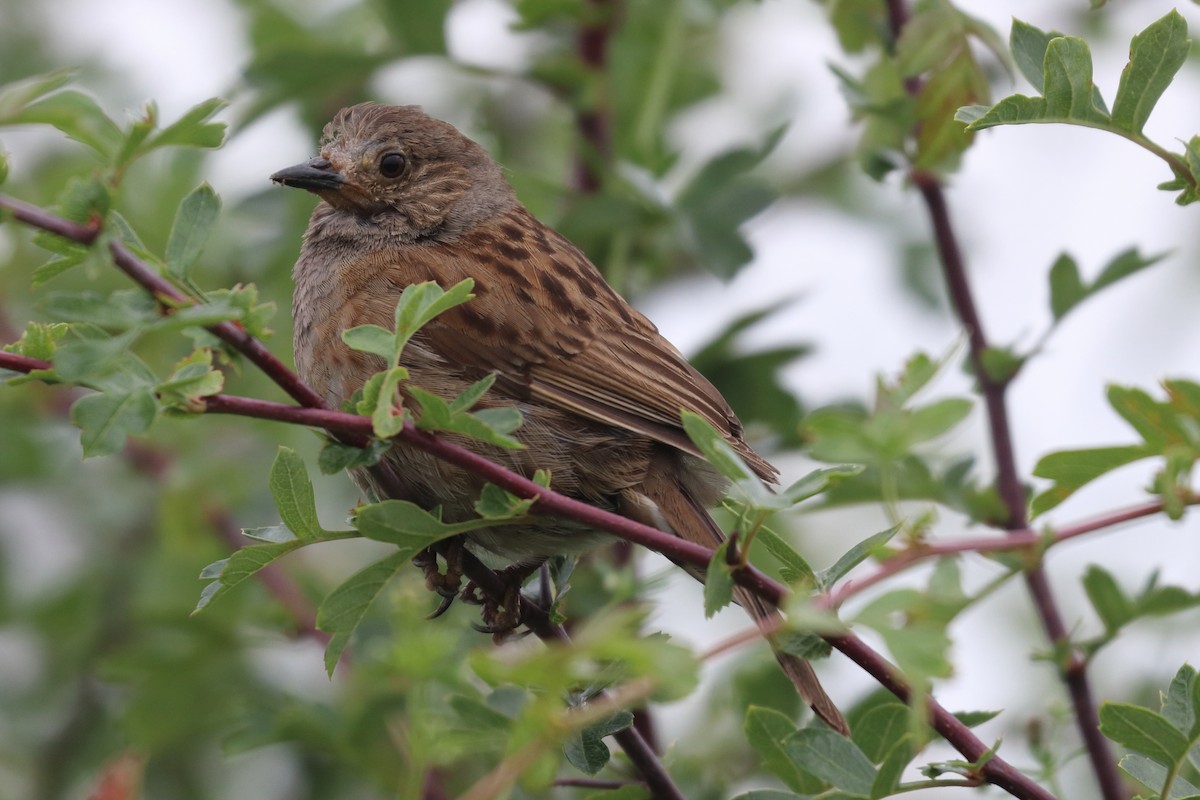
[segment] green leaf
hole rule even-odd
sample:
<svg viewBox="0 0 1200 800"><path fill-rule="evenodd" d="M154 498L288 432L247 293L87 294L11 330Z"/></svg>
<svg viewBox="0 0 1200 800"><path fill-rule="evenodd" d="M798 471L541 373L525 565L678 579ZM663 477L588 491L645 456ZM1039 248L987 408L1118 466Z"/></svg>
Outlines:
<svg viewBox="0 0 1200 800"><path fill-rule="evenodd" d="M166 258L169 274L180 279L187 279L190 270L202 251L216 222L221 206L221 199L206 181L183 198L177 211L170 232L166 248Z"/></svg>
<svg viewBox="0 0 1200 800"><path fill-rule="evenodd" d="M437 516L408 501L394 500L385 501L361 507L355 516L355 525L360 533L368 538L393 544L410 557L438 541L471 530L496 524L493 520L478 519L457 523L445 523Z"/></svg>
<svg viewBox="0 0 1200 800"><path fill-rule="evenodd" d="M1145 756L1138 754L1130 754L1123 757L1119 763L1119 768L1132 778L1155 792L1161 792L1168 779L1168 769ZM1170 788L1164 796L1168 800L1197 800L1200 796L1200 788L1174 773Z"/></svg>
<svg viewBox="0 0 1200 800"><path fill-rule="evenodd" d="M1177 672L1162 699L1162 715L1175 727L1190 738L1195 738L1197 721L1200 717L1197 713L1196 670L1190 664L1184 664Z"/></svg>
<svg viewBox="0 0 1200 800"><path fill-rule="evenodd" d="M762 765L794 791L807 793L820 791L824 784L801 769L789 753L785 741L797 732L797 728L787 716L773 709L751 705L747 711L743 727L746 738L761 760Z"/></svg>
<svg viewBox="0 0 1200 800"><path fill-rule="evenodd" d="M214 579L202 591L198 602L191 614L196 614L213 602L275 560L301 547L304 543L277 526L270 535L280 540L274 542L242 547L226 558L208 565L200 574L200 579ZM253 533L264 534L267 529L259 529ZM245 535L251 535L251 531L245 531Z"/></svg>
<svg viewBox="0 0 1200 800"><path fill-rule="evenodd" d="M146 149L150 149L167 146L188 146L202 148L216 148L222 144L225 136L226 124L222 122L209 122L210 117L228 104L220 98L211 98L196 105L183 114L180 119L165 128L151 140Z"/></svg>
<svg viewBox="0 0 1200 800"><path fill-rule="evenodd" d="M852 741L831 730L820 728L806 728L798 731L786 740L785 745L788 753L800 768L854 797L869 797L875 777L875 769L867 757Z"/></svg>
<svg viewBox="0 0 1200 800"><path fill-rule="evenodd" d="M372 439L368 447L362 448L330 440L323 447L318 457L318 467L323 474L335 474L345 470L374 466L392 446L391 440Z"/></svg>
<svg viewBox="0 0 1200 800"><path fill-rule="evenodd" d="M855 724L853 730L853 740L872 763L880 763L910 732L911 709L901 703L885 702L869 709Z"/></svg>
<svg viewBox="0 0 1200 800"><path fill-rule="evenodd" d="M1043 98L1014 95L1005 98L989 109L983 110L977 106L969 106L959 110L955 118L968 124L968 130L975 131L999 125L1035 123L1072 123L1101 128L1111 128L1111 120L1092 81L1092 65L1090 51L1086 42L1081 39L1067 36L1052 39L1046 49L1043 74Z"/></svg>
<svg viewBox="0 0 1200 800"><path fill-rule="evenodd" d="M1166 255L1165 253L1148 256L1144 256L1135 248L1130 248L1116 255L1102 270L1100 274L1090 288L1088 293L1092 294L1161 261Z"/></svg>
<svg viewBox="0 0 1200 800"><path fill-rule="evenodd" d="M810 800L809 795L799 795L792 792L783 791L772 789L757 789L737 795L733 800ZM595 800L604 800L610 796L606 794L602 797L597 796Z"/></svg>
<svg viewBox="0 0 1200 800"><path fill-rule="evenodd" d="M364 387L363 401L358 405L361 414L365 405L371 418L373 431L376 437L386 439L396 435L401 431L408 416L403 407L396 411L397 391L400 382L407 379L408 371L402 367L394 367L372 377Z"/></svg>
<svg viewBox="0 0 1200 800"><path fill-rule="evenodd" d="M719 611L732 602L734 583L731 566L726 561L729 540L721 542L707 565L704 585L705 613L706 618L710 618Z"/></svg>
<svg viewBox="0 0 1200 800"><path fill-rule="evenodd" d="M1091 565L1086 572L1082 581L1088 597L1110 636L1114 634L1134 617L1135 611L1132 603L1111 574L1097 565Z"/></svg>
<svg viewBox="0 0 1200 800"><path fill-rule="evenodd" d="M0 124L12 124L8 121L30 104L61 87L70 81L76 70L69 68L63 68L7 84L0 88Z"/></svg>
<svg viewBox="0 0 1200 800"><path fill-rule="evenodd" d="M496 373L491 373L473 384L458 395L448 406L451 412L457 412L468 411L475 406L486 392L492 387L496 379Z"/></svg>
<svg viewBox="0 0 1200 800"><path fill-rule="evenodd" d="M839 465L830 467L817 469L807 474L780 492L780 497L791 506L824 492L831 484L835 484L843 479L853 477L862 473L865 467L861 465Z"/></svg>
<svg viewBox="0 0 1200 800"><path fill-rule="evenodd" d="M730 444L704 418L684 408L681 412L681 420L686 433L712 466L732 482L733 486L739 490L748 504L759 508L773 508L778 502L777 497L770 492L754 474Z"/></svg>
<svg viewBox="0 0 1200 800"><path fill-rule="evenodd" d="M871 798L877 798L889 797L895 794L905 770L915 755L912 743L912 737L910 733L899 740L893 748L884 756L872 785Z"/></svg>
<svg viewBox="0 0 1200 800"><path fill-rule="evenodd" d="M1117 128L1139 135L1155 105L1187 58L1190 46L1185 18L1173 10L1133 37L1130 49L1130 59L1122 73L1112 112L1112 122Z"/></svg>
<svg viewBox="0 0 1200 800"><path fill-rule="evenodd" d="M107 392L84 395L71 406L71 421L81 429L81 440L84 457L115 454L121 450L128 436L144 433L153 421L157 412L157 406L153 392L145 388L127 393Z"/></svg>
<svg viewBox="0 0 1200 800"><path fill-rule="evenodd" d="M1050 271L1051 310L1056 321L1061 318L1088 295L1088 290L1081 278L1077 264L1070 255L1063 253L1056 259Z"/></svg>
<svg viewBox="0 0 1200 800"><path fill-rule="evenodd" d="M885 545L899 532L901 526L897 525L875 534L858 543L845 553L829 568L819 575L820 585L825 588L831 586Z"/></svg>
<svg viewBox="0 0 1200 800"><path fill-rule="evenodd" d="M165 407L186 412L198 412L204 409L201 399L219 393L224 386L224 374L212 368L212 351L206 348L196 351L176 364L174 371L170 377L156 388L160 401Z"/></svg>
<svg viewBox="0 0 1200 800"><path fill-rule="evenodd" d="M409 562L411 556L403 552L397 552L368 566L357 572L332 591L321 603L317 615L317 628L330 633L353 632L370 606L390 579Z"/></svg>
<svg viewBox="0 0 1200 800"><path fill-rule="evenodd" d="M106 329L125 330L152 322L158 318L157 303L143 290L124 290L105 294L90 291L78 292L48 292L39 305L39 310L47 316L62 322L86 322Z"/></svg>
<svg viewBox="0 0 1200 800"><path fill-rule="evenodd" d="M1187 755L1189 739L1163 716L1149 709L1134 705L1106 702L1101 707L1099 713L1101 732L1110 739L1165 766L1171 767Z"/></svg>
<svg viewBox="0 0 1200 800"><path fill-rule="evenodd" d="M56 128L69 137L90 147L106 159L110 159L119 151L123 138L120 129L92 98L73 90L64 90L26 106L7 120L7 124L47 124Z"/></svg>
<svg viewBox="0 0 1200 800"><path fill-rule="evenodd" d="M1062 502L1082 486L1111 471L1138 460L1154 455L1153 451L1142 445L1132 445L1064 451L1049 454L1040 459L1034 469L1034 475L1054 481L1055 485L1036 496L1031 503L1034 516L1044 513Z"/></svg>
<svg viewBox="0 0 1200 800"><path fill-rule="evenodd" d="M535 499L523 499L493 484L488 483L484 486L479 499L474 505L475 511L482 517L492 520L510 520L519 519L527 515Z"/></svg>
<svg viewBox="0 0 1200 800"><path fill-rule="evenodd" d="M396 363L406 343L416 331L440 314L449 309L467 302L473 298L471 291L475 282L468 277L447 290L443 290L437 283L431 281L407 286L402 293L395 312L395 328L396 334L394 356L390 363Z"/></svg>
<svg viewBox="0 0 1200 800"><path fill-rule="evenodd" d="M970 413L973 407L973 402L964 398L946 398L928 405L913 409L907 423L907 440L912 446L940 437L961 423Z"/></svg>
<svg viewBox="0 0 1200 800"><path fill-rule="evenodd" d="M633 714L622 709L606 719L571 733L563 743L564 754L569 762L578 769L588 775L595 775L608 764L611 756L609 749L602 741L604 737L612 735L628 728L634 723Z"/></svg>
<svg viewBox="0 0 1200 800"><path fill-rule="evenodd" d="M474 413L454 409L454 404L448 403L439 396L415 386L410 386L406 389L421 408L416 427L425 430L458 433L470 438L510 449L523 449L524 445L519 440L507 435L521 426L522 416L516 408L508 406L482 409ZM467 390L468 395L473 394L473 386Z"/></svg>
<svg viewBox="0 0 1200 800"><path fill-rule="evenodd" d="M269 473L269 487L283 523L303 542L315 541L323 536L324 531L317 518L313 488L302 458L292 449L280 446Z"/></svg>
<svg viewBox="0 0 1200 800"><path fill-rule="evenodd" d="M41 323L32 321L27 324L23 334L17 341L4 345L0 350L14 353L41 360L48 361L52 360L57 349L57 343L68 333L68 326L62 322L50 323Z"/></svg>
<svg viewBox="0 0 1200 800"><path fill-rule="evenodd" d="M114 166L118 169L124 169L139 153L140 148L157 124L157 105L150 101L143 108L141 115L133 120L128 129L124 134L121 145L113 161Z"/></svg>
<svg viewBox="0 0 1200 800"><path fill-rule="evenodd" d="M395 334L380 326L372 324L365 324L344 330L341 335L343 342L352 349L377 355L394 364L393 356L395 352Z"/></svg>
<svg viewBox="0 0 1200 800"><path fill-rule="evenodd" d="M816 584L816 577L814 571L804 558L786 541L778 534L765 526L761 526L755 535L755 540L763 545L771 555L781 563L780 575L787 583L797 583L803 581Z"/></svg>
<svg viewBox="0 0 1200 800"><path fill-rule="evenodd" d="M1029 24L1014 18L1010 36L1010 47L1016 67L1040 95L1043 91L1044 67L1046 49L1051 40L1064 36L1057 32L1045 32Z"/></svg>

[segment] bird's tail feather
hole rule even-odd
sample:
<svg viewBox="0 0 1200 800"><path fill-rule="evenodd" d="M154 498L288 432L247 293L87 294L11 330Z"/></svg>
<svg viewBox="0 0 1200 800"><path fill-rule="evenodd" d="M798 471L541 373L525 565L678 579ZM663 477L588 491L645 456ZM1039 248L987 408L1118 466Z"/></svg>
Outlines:
<svg viewBox="0 0 1200 800"><path fill-rule="evenodd" d="M669 470L651 470L639 491L627 489L623 511L645 523L707 547L716 547L726 538L709 513L672 478ZM794 685L801 697L825 723L838 732L849 735L849 727L843 715L821 685L811 665L805 660L777 649L772 641L772 649L783 671ZM734 599L749 613L771 642L770 633L778 627L780 615L778 609L763 599L739 586L734 589ZM704 572L688 565L683 568L703 583Z"/></svg>

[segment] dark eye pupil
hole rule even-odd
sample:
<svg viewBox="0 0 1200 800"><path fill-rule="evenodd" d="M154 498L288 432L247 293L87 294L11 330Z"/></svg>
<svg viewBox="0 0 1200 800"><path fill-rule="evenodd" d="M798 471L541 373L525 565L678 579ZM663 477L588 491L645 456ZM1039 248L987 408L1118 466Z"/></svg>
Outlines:
<svg viewBox="0 0 1200 800"><path fill-rule="evenodd" d="M396 153L389 153L382 158L380 162L380 171L383 176L389 178L394 178L399 176L403 170L406 162L405 158L402 154Z"/></svg>

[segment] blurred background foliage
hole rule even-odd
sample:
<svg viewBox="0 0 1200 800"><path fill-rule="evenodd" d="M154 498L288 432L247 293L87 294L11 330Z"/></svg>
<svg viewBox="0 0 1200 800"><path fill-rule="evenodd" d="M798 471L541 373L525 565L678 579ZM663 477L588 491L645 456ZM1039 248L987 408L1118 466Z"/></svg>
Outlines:
<svg viewBox="0 0 1200 800"><path fill-rule="evenodd" d="M294 447L313 465L320 441L304 429L240 419L160 420L119 456L81 462L77 431L66 421L71 392L35 384L0 392L0 785L0 798L82 798L131 759L144 766L145 798L320 798L419 797L423 783L454 797L512 747L488 728L520 716L520 701L481 682L468 664L492 646L468 626L474 610L458 606L436 623L422 619L434 604L415 570L390 587L359 632L348 664L330 684L322 675L320 647L260 584L250 581L195 618L199 569L230 551L229 527L272 524L278 517L264 483L278 444ZM581 246L620 290L633 299L682 288L699 272L730 279L754 258L743 224L776 204L803 201L852 213L889 233L906 304L946 325L934 263L920 220L872 201L861 168L882 178L908 127L872 114L880 97L901 100L903 74L841 75L854 114L865 121L862 141L849 132L819 146L824 158L800 167L773 156L793 110L785 102L737 122L746 142L714 153L686 147L675 132L679 120L731 89L716 50L722 25L757 4L746 0L513 0L502 19L520 33L522 55L499 66L487 54L448 49L448 26L491 25L466 18L480 5L439 0L239 1L224 9L249 55L227 92L232 147L265 118L283 113L298 122L311 152L325 122L342 106L367 99L406 103L416 85L429 111L460 126L494 153L530 210ZM290 364L290 272L313 199L267 186L267 174L306 155L281 149L274 163L240 163L234 190L215 184L226 204L194 276L204 290L251 282L277 307L270 347ZM800 713L767 654L754 650L724 665L691 711L700 724L672 732L671 770L690 799L703 800L769 781L739 731L749 703ZM779 373L811 352L812 342L747 348L745 333L797 307L788 297L742 316L695 351L695 360L746 420L762 448L784 459L807 441L798 423L810 406ZM64 14L21 0L0 0L0 84L69 64L79 68L76 83L116 117L140 104L127 75L107 63L79 60L60 43ZM123 179L117 205L151 251L162 253L179 201L211 173L208 153L166 149L140 160ZM50 291L127 289L123 275L92 265L30 292L29 275L46 258L25 233L8 226L0 232L0 341L13 341ZM39 205L53 206L70 177L98 167L89 151L44 130L3 132L12 165L5 192ZM900 448L900 495L936 500L982 520L994 510L988 490L968 478L970 463L919 450L920 436ZM595 558L575 578L567 609L580 617L663 588L662 573L633 575L615 559ZM360 541L296 555L283 564L310 603L379 551ZM1002 62L960 25L951 86L934 87L946 109L977 101ZM826 0L841 43L852 53L884 41L881 1ZM313 469L323 522L335 528L358 499L343 476L319 477ZM162 373L191 349L180 336L149 336L138 343L139 354ZM279 389L249 368L229 372L228 392L284 400ZM914 157L923 165L947 169L959 156L931 128ZM878 397L846 397L819 419L866 419ZM842 496L847 503L887 496L877 472ZM1098 36L1106 22L1079 3L1067 13ZM596 790L560 788L543 795L518 788L513 796L587 797Z"/></svg>

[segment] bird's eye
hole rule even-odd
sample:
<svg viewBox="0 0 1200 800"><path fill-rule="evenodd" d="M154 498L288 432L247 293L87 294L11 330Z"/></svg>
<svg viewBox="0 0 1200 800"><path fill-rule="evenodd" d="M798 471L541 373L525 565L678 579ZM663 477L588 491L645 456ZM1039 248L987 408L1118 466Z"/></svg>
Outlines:
<svg viewBox="0 0 1200 800"><path fill-rule="evenodd" d="M402 154L393 152L384 155L379 162L379 169L382 176L386 178L393 179L399 177L402 173L406 165L406 157Z"/></svg>

